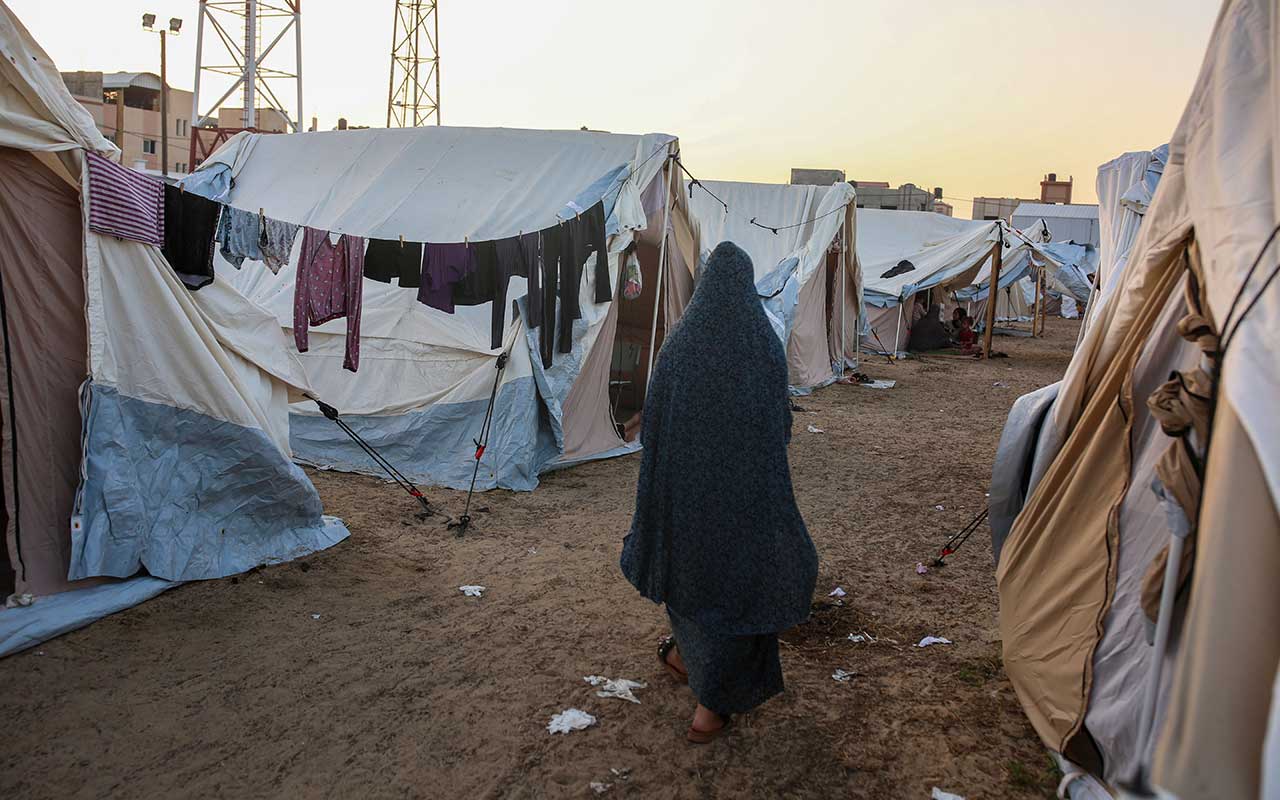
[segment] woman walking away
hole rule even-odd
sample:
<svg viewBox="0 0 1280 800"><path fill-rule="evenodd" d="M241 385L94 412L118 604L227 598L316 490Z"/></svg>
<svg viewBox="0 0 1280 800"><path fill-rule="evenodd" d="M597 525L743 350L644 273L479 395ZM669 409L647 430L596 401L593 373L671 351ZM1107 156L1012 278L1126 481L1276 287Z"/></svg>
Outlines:
<svg viewBox="0 0 1280 800"><path fill-rule="evenodd" d="M690 686L699 702L686 738L693 743L709 742L725 729L731 715L746 712L784 690L777 634L807 619L816 578L817 556L793 497L786 449L791 435L786 356L756 294L750 257L727 241L714 250L686 312L663 346L645 401L642 432L643 452L634 518L621 555L622 571L643 596L666 606L673 634L658 651L663 667Z"/></svg>

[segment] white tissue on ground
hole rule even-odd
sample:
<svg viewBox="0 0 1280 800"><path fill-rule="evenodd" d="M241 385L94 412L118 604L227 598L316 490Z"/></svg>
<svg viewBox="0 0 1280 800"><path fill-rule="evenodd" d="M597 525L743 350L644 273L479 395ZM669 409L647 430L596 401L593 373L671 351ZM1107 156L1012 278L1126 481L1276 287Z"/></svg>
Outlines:
<svg viewBox="0 0 1280 800"><path fill-rule="evenodd" d="M939 644L953 644L949 639L942 637L926 636L915 646L921 648Z"/></svg>
<svg viewBox="0 0 1280 800"><path fill-rule="evenodd" d="M465 596L472 597L481 597L486 587L479 585L464 585L459 587L459 589Z"/></svg>
<svg viewBox="0 0 1280 800"><path fill-rule="evenodd" d="M841 587L837 587L830 592L828 596L840 598L846 596L845 590Z"/></svg>
<svg viewBox="0 0 1280 800"><path fill-rule="evenodd" d="M821 434L825 433L825 431L811 424L807 426L808 432L812 434Z"/></svg>
<svg viewBox="0 0 1280 800"><path fill-rule="evenodd" d="M965 800L965 798L959 795L943 791L937 787L933 787L930 800Z"/></svg>
<svg viewBox="0 0 1280 800"><path fill-rule="evenodd" d="M833 673L831 677L838 682L848 682L857 674L855 672L837 668Z"/></svg>
<svg viewBox="0 0 1280 800"><path fill-rule="evenodd" d="M648 688L646 683L622 678L612 679L598 675L584 676L584 681L590 685L599 688L595 696L602 698L616 698L639 704L640 700L634 696L634 689Z"/></svg>
<svg viewBox="0 0 1280 800"><path fill-rule="evenodd" d="M594 716L575 708L569 708L552 717L547 727L548 732L552 734L566 734L575 730L582 730L596 724L597 720Z"/></svg>

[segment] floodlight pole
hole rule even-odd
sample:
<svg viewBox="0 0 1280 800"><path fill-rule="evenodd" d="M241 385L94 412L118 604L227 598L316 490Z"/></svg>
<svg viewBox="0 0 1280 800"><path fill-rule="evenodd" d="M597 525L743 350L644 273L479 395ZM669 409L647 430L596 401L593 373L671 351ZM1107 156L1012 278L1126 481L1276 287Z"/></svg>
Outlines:
<svg viewBox="0 0 1280 800"><path fill-rule="evenodd" d="M984 332L983 349L983 359L990 358L993 331L996 315L996 305L998 301L998 284L1002 262L1002 255L1004 234L1000 222L997 220L994 227L997 235L997 239L992 251L992 267L987 298L988 302L986 313L986 328Z"/></svg>

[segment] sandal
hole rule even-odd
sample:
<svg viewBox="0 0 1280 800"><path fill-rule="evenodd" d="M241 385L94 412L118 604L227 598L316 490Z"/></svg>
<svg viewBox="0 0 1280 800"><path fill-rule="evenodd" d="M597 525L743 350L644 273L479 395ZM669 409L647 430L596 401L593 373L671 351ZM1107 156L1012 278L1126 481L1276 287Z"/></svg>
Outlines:
<svg viewBox="0 0 1280 800"><path fill-rule="evenodd" d="M717 729L710 731L702 731L690 726L686 734L686 738L690 743L699 744L706 744L711 742L727 731L731 724L731 717L718 715L722 721L722 725Z"/></svg>
<svg viewBox="0 0 1280 800"><path fill-rule="evenodd" d="M688 673L676 667L668 661L668 655L676 646L676 642L673 636L668 636L663 639L659 646L657 653L658 660L666 671L675 679L679 682L684 684L688 684Z"/></svg>

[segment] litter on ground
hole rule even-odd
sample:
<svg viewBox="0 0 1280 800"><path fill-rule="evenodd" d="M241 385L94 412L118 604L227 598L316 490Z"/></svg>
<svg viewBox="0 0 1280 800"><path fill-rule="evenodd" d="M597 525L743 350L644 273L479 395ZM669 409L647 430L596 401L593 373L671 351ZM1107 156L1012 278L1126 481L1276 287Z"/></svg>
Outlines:
<svg viewBox="0 0 1280 800"><path fill-rule="evenodd" d="M948 645L953 644L949 639L943 637L925 636L915 647L923 648L939 644L944 644Z"/></svg>
<svg viewBox="0 0 1280 800"><path fill-rule="evenodd" d="M853 671L848 671L838 668L833 673L831 677L838 682L849 682L857 673Z"/></svg>
<svg viewBox="0 0 1280 800"><path fill-rule="evenodd" d="M612 679L598 675L584 676L584 681L590 685L599 689L596 693L597 698L616 698L639 704L640 700L634 696L634 690L647 688L647 683L621 678Z"/></svg>
<svg viewBox="0 0 1280 800"><path fill-rule="evenodd" d="M933 787L930 800L966 800L963 796L943 791L937 787Z"/></svg>
<svg viewBox="0 0 1280 800"><path fill-rule="evenodd" d="M594 716L575 708L570 708L553 716L548 724L547 729L550 734L566 734L572 731L585 729L596 724L597 720Z"/></svg>
<svg viewBox="0 0 1280 800"><path fill-rule="evenodd" d="M844 589L838 586L829 593L829 597L845 597L846 593Z"/></svg>
<svg viewBox="0 0 1280 800"><path fill-rule="evenodd" d="M481 597L486 587L478 585L465 585L458 588L465 596L472 597Z"/></svg>
<svg viewBox="0 0 1280 800"><path fill-rule="evenodd" d="M928 569L922 562L918 562L915 569L916 573L920 575L928 574Z"/></svg>
<svg viewBox="0 0 1280 800"><path fill-rule="evenodd" d="M811 424L807 426L808 432L812 434L821 434L825 433L825 431Z"/></svg>
<svg viewBox="0 0 1280 800"><path fill-rule="evenodd" d="M892 389L896 384L896 380L874 380L872 381L858 384L866 388L875 389Z"/></svg>

